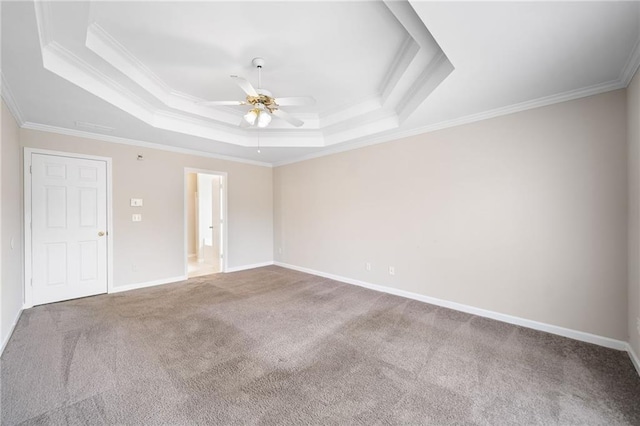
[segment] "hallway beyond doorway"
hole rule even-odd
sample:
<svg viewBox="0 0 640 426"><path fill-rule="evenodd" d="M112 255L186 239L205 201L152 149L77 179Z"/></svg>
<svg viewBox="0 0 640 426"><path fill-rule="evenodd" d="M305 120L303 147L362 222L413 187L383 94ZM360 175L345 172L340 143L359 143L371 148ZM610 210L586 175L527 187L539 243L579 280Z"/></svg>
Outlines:
<svg viewBox="0 0 640 426"><path fill-rule="evenodd" d="M226 175L222 173L189 169L185 169L185 273L190 277L208 275L224 271L225 233L226 229L225 218L226 197L225 186Z"/></svg>
<svg viewBox="0 0 640 426"><path fill-rule="evenodd" d="M190 278L202 276L216 273L220 272L220 269L214 265L210 263L204 262L198 262L197 259L189 259L188 266L188 277Z"/></svg>

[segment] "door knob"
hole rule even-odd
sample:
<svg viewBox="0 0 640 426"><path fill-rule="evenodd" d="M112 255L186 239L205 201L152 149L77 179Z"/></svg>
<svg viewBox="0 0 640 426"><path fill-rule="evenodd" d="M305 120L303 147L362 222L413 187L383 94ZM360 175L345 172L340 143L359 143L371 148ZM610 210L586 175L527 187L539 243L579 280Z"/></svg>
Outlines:
<svg viewBox="0 0 640 426"><path fill-rule="evenodd" d="M99 233L98 231L98 236L102 237L103 236L105 235L105 232L101 231Z"/></svg>

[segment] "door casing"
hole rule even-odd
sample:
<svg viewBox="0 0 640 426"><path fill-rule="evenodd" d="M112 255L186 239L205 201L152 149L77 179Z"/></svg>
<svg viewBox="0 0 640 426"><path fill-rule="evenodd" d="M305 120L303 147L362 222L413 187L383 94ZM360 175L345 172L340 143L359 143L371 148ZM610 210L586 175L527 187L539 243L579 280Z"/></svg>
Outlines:
<svg viewBox="0 0 640 426"><path fill-rule="evenodd" d="M107 221L107 293L113 292L113 238L114 234L113 223L112 200L112 159L109 157L105 157L59 151L55 151L25 147L24 150L23 172L24 180L23 188L24 200L24 214L23 218L24 242L24 309L33 307L32 274L32 241L31 222L32 204L31 200L32 194L32 183L31 174L32 154L40 154L81 159L106 161L106 169Z"/></svg>

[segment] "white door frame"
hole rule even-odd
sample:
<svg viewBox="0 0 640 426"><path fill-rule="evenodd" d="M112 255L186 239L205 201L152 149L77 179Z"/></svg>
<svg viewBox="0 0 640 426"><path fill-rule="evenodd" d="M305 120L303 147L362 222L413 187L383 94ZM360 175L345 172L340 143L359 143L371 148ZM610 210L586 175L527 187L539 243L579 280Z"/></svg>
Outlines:
<svg viewBox="0 0 640 426"><path fill-rule="evenodd" d="M228 222L227 193L228 181L226 172L208 170L184 167L184 195L183 199L184 233L184 251L183 255L184 263L184 273L187 278L188 276L188 195L188 174L196 173L221 176L222 196L221 202L222 206L223 217L222 236L223 240L222 255L223 254L220 271L222 274L228 270Z"/></svg>
<svg viewBox="0 0 640 426"><path fill-rule="evenodd" d="M25 147L24 150L24 168L23 172L24 180L23 190L24 198L24 216L23 220L24 232L24 308L33 308L32 276L32 232L31 228L32 186L31 172L32 154L39 154L91 160L106 161L106 169L107 221L107 228L106 232L107 244L107 293L113 292L113 222L112 199L112 159L108 157L95 156L82 154Z"/></svg>

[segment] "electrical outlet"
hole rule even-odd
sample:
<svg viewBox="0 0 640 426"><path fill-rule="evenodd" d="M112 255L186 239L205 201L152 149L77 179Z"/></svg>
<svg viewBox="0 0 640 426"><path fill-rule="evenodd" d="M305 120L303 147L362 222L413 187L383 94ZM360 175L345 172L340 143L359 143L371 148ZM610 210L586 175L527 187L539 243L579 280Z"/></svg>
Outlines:
<svg viewBox="0 0 640 426"><path fill-rule="evenodd" d="M372 267L371 268L371 263L369 262L368 261L365 265L365 267L367 271L371 271Z"/></svg>
<svg viewBox="0 0 640 426"><path fill-rule="evenodd" d="M281 247L279 247L278 250L278 254L282 254L283 251Z"/></svg>
<svg viewBox="0 0 640 426"><path fill-rule="evenodd" d="M391 266L389 268L389 274L391 275L395 275L395 267Z"/></svg>
<svg viewBox="0 0 640 426"><path fill-rule="evenodd" d="M132 272L137 272L138 270L138 268L136 264L132 264L131 266Z"/></svg>

